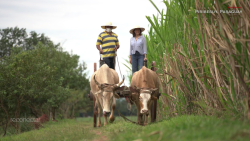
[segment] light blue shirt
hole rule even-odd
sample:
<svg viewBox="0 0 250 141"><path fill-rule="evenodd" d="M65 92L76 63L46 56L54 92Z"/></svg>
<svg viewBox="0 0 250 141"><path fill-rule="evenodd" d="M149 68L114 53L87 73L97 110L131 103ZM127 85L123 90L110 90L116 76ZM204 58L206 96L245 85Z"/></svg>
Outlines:
<svg viewBox="0 0 250 141"><path fill-rule="evenodd" d="M137 42L135 38L136 37L132 37L130 40L130 55L135 54L136 50L137 51L141 54L147 54L147 49L146 40L144 36L142 34L137 40Z"/></svg>

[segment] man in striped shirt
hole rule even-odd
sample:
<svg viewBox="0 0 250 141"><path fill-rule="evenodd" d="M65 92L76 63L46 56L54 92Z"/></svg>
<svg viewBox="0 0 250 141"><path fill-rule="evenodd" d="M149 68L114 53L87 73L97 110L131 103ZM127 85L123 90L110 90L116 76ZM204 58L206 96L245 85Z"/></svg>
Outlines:
<svg viewBox="0 0 250 141"><path fill-rule="evenodd" d="M96 46L103 58L105 63L109 66L109 68L115 69L114 68L114 64L115 50L116 52L119 47L119 44L118 37L115 33L111 32L113 31L111 30L116 28L116 26L112 26L112 23L110 22L105 25L101 26L105 31L99 34L97 41ZM100 49L100 45L102 46Z"/></svg>

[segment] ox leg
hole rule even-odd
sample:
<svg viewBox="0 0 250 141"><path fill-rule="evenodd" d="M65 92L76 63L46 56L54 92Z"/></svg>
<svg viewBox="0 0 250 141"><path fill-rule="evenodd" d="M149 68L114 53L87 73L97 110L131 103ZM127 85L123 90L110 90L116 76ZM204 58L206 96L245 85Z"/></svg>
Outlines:
<svg viewBox="0 0 250 141"><path fill-rule="evenodd" d="M144 121L143 114L139 113L139 124L142 125L144 124Z"/></svg>
<svg viewBox="0 0 250 141"><path fill-rule="evenodd" d="M103 112L104 120L104 126L106 126L108 124L107 119L107 114L104 114ZM106 101L107 102L108 102L107 98ZM105 99L104 98L104 100L105 100ZM109 106L110 106L110 105L109 104ZM104 108L103 107L103 109L104 109ZM104 110L103 111L104 113Z"/></svg>
<svg viewBox="0 0 250 141"><path fill-rule="evenodd" d="M104 126L106 126L108 124L107 119L107 115L104 115Z"/></svg>
<svg viewBox="0 0 250 141"><path fill-rule="evenodd" d="M137 108L137 124L140 124L140 106L139 108L138 104L136 104Z"/></svg>
<svg viewBox="0 0 250 141"><path fill-rule="evenodd" d="M109 117L109 122L111 122L111 123L115 120L114 113L116 106L116 98L113 97L112 105L112 109L111 114Z"/></svg>
<svg viewBox="0 0 250 141"><path fill-rule="evenodd" d="M138 104L136 104L137 108L137 124L142 125L143 123L142 118L142 114L140 114L140 105Z"/></svg>
<svg viewBox="0 0 250 141"><path fill-rule="evenodd" d="M150 114L145 114L144 117L145 115L144 120L144 125L147 125L148 123L148 115Z"/></svg>
<svg viewBox="0 0 250 141"><path fill-rule="evenodd" d="M97 101L96 104L98 104L98 123L97 127L101 127L101 108L100 103L99 105Z"/></svg>

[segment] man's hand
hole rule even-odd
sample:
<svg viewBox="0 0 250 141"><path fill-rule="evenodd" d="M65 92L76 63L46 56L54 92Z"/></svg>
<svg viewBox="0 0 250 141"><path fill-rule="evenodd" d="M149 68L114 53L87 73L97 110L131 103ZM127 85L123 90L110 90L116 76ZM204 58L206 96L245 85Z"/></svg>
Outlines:
<svg viewBox="0 0 250 141"><path fill-rule="evenodd" d="M131 57L129 60L130 64L132 64Z"/></svg>
<svg viewBox="0 0 250 141"><path fill-rule="evenodd" d="M103 52L100 47L100 45L96 45L96 48L99 50L100 54L103 54Z"/></svg>
<svg viewBox="0 0 250 141"><path fill-rule="evenodd" d="M144 61L148 60L147 59L147 55L145 53L144 55Z"/></svg>
<svg viewBox="0 0 250 141"><path fill-rule="evenodd" d="M103 54L103 51L101 49L99 50L100 54Z"/></svg>
<svg viewBox="0 0 250 141"><path fill-rule="evenodd" d="M118 45L114 48L115 50L116 52L118 48L119 50L119 45Z"/></svg>

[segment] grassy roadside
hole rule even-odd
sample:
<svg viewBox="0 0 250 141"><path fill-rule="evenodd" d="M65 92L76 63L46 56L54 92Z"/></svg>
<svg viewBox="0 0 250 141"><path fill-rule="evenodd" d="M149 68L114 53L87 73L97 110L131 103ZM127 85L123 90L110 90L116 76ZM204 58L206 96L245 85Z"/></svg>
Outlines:
<svg viewBox="0 0 250 141"><path fill-rule="evenodd" d="M123 141L127 140L129 141L133 140L144 141L150 141L154 140L155 141L159 140L164 141L206 141L229 140L235 140L244 141L250 139L250 121L244 121L224 119L219 119L214 117L198 116L181 116L179 117L173 118L169 120L164 120L160 122L143 127L124 122L116 123L108 127L104 127L105 133L109 135L110 140L118 141Z"/></svg>
<svg viewBox="0 0 250 141"><path fill-rule="evenodd" d="M45 127L38 130L34 130L22 133L18 135L14 135L2 137L0 134L0 141L86 141L95 140L97 141L104 136L107 136L104 134L102 134L103 128L93 128L93 118L79 118L75 119L66 119L62 120L58 119L58 122L54 122L50 121L47 123L42 125ZM115 123L124 123L123 119L119 117L116 117ZM135 121L137 117L127 117L130 119ZM104 119L102 116L101 120L103 126L104 120Z"/></svg>
<svg viewBox="0 0 250 141"><path fill-rule="evenodd" d="M0 141L16 141L14 140L23 141L29 140L36 141L44 140L63 141L61 140L70 141L88 141L93 140L97 141L106 139L104 140L125 141L130 141L134 140L141 141L149 141L153 140L155 141L159 140L164 141L166 140L171 141L215 141L223 140L244 141L250 138L250 121L244 121L224 119L219 119L214 117L200 116L181 116L162 121L146 126L140 126L130 123L124 121L121 118L117 117L114 123L109 125L105 127L97 128L92 128L92 118L84 118L73 120L68 119L57 122L50 122L44 125L46 127L41 129L23 133L19 135L15 135L2 138L0 136ZM131 120L137 120L134 116Z"/></svg>
<svg viewBox="0 0 250 141"><path fill-rule="evenodd" d="M38 130L34 130L27 132L25 132L19 135L15 135L9 136L2 138L0 136L0 141L64 141L83 140L81 141L89 140L93 140L95 137L95 133L90 132L90 129L92 129L92 118L84 118L80 119L75 120L71 119L60 120L57 122L53 122L51 121L43 125L45 127Z"/></svg>

